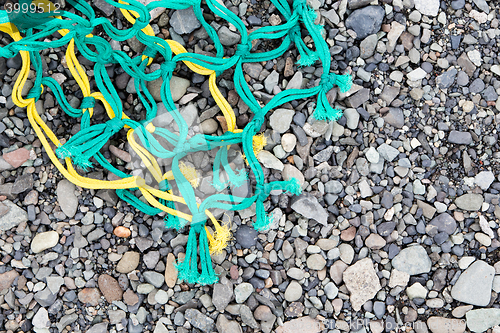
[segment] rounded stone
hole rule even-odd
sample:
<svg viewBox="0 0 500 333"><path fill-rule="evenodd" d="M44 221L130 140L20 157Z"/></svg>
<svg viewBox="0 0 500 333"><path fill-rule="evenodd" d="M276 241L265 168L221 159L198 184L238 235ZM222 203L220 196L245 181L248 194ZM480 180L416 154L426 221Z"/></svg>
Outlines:
<svg viewBox="0 0 500 333"><path fill-rule="evenodd" d="M43 232L36 235L33 239L31 243L31 250L35 253L39 253L45 250L53 247L57 244L59 240L59 236L57 232L55 231L49 231L47 232Z"/></svg>
<svg viewBox="0 0 500 333"><path fill-rule="evenodd" d="M128 274L129 273L136 269L139 264L140 256L140 254L136 252L130 251L126 252L125 252L121 259L116 267L116 270L120 273Z"/></svg>
<svg viewBox="0 0 500 333"><path fill-rule="evenodd" d="M292 281L288 286L286 290L285 291L285 297L286 301L291 302L297 301L301 298L302 294L302 289L301 285L297 282L296 281Z"/></svg>
<svg viewBox="0 0 500 333"><path fill-rule="evenodd" d="M321 270L325 267L326 263L326 261L321 254L313 254L307 258L307 264L308 268L315 270Z"/></svg>
<svg viewBox="0 0 500 333"><path fill-rule="evenodd" d="M295 135L291 133L286 133L282 136L281 140L281 144L284 151L288 153L292 151L295 147L296 145L297 139Z"/></svg>

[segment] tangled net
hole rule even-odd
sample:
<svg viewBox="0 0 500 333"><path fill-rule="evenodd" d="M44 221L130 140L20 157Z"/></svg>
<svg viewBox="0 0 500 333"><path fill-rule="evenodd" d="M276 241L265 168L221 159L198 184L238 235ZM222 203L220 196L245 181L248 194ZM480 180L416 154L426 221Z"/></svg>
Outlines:
<svg viewBox="0 0 500 333"><path fill-rule="evenodd" d="M295 195L301 194L301 184L295 179L266 183L262 169L256 157L266 144L263 135L258 133L269 111L287 102L317 96L316 108L313 115L317 120L337 120L342 114L340 110L332 108L325 94L337 85L343 93L349 90L352 84L350 75L338 75L329 71L331 60L328 46L322 36L323 26L314 23L318 16L305 0L294 0L291 8L286 0L271 0L284 19L284 23L276 26L265 26L249 33L240 18L216 0L205 0L209 10L235 27L240 32L241 40L232 56L224 57L224 48L215 30L203 17L201 0L173 0L153 1L146 5L134 0L104 1L118 8L132 26L126 29L117 29L106 17L97 17L91 5L82 0L66 0L75 10L54 12L57 8L48 0L22 0L21 3L33 3L45 10L36 17L44 18L35 26L30 28L33 17L21 16L11 23L6 11L0 11L0 30L10 35L13 41L0 49L0 57L11 58L20 53L23 64L14 86L12 98L16 105L27 109L27 115L47 154L61 173L74 184L88 189L115 189L119 197L148 215L155 215L165 211L165 227L180 230L190 223L185 259L178 264L179 278L189 283L210 284L217 282L218 278L212 267L210 253L220 252L226 245L231 236L228 224L222 226L210 211L214 209L241 210L256 204L256 219L253 224L256 230L263 231L269 228L272 218L265 213L264 202L272 190L284 190ZM284 54L293 42L300 55L298 66L309 66L321 60L324 72L318 85L307 89L291 89L278 93L263 107L255 97L244 78L243 63L269 61ZM189 127L174 103L170 89L170 80L180 61L194 72L209 77L210 93L223 114L227 125L227 131L221 135L189 134ZM157 37L149 23L151 19L150 11L158 7L178 10L193 7L194 13L211 40L216 54L211 56L189 52L178 42ZM140 176L128 174L110 163L99 150L121 129L126 129L128 143L146 167L154 180L154 185ZM44 75L41 52L50 48L58 48L66 46L65 62L81 90L83 99L79 108L72 107L65 97L61 86L54 78ZM48 90L54 95L59 105L69 117L80 118L80 130L63 145L37 111L36 103L42 94ZM110 64L119 64L132 79L139 99L146 111L146 117L139 122L128 117L123 110L122 102L105 67ZM181 160L189 154L217 150L213 168L213 186L216 192L202 201L197 197L194 189L198 184L196 171ZM216 86L216 77L232 68L235 90L254 115L244 129L237 129L234 111ZM161 88L161 100L177 126L175 130L154 126L153 121L158 115L158 108L146 83L160 78L164 79ZM134 37L146 46L142 53L130 58L125 52L113 49L105 38L92 34L98 26L110 39L122 42ZM74 168L86 171L93 167L94 162L120 178L119 180L98 180L83 176ZM247 166L234 171L228 160L228 148L232 145L241 145ZM229 186L238 187L249 181L247 168L255 177L254 194L248 197L229 194L225 191ZM78 61L77 53L94 63L92 79L98 90L92 93L88 74ZM268 51L253 51L255 41L260 39L277 40L280 46ZM96 102L102 103L109 119L105 122L97 124L92 118ZM303 26L313 41L315 50L306 46L301 36ZM171 169L164 173L158 161L164 159L171 160ZM21 94L30 84L28 78L32 67L34 72L33 85L25 97ZM154 71L151 65L159 58L163 59ZM172 187L177 188L180 195L173 195ZM207 221L212 223L214 231L207 227ZM144 197L144 201L135 195L137 191ZM28 28L18 30L27 24Z"/></svg>

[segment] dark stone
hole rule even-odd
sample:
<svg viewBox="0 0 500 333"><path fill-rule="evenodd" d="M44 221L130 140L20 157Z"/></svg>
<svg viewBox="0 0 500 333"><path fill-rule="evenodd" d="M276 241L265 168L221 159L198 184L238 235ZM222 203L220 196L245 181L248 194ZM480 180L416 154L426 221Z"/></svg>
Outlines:
<svg viewBox="0 0 500 333"><path fill-rule="evenodd" d="M244 225L239 227L235 234L235 238L238 244L243 248L250 248L256 244L257 238L257 231L253 228L249 226Z"/></svg>
<svg viewBox="0 0 500 333"><path fill-rule="evenodd" d="M353 11L347 19L345 23L346 27L355 31L357 35L357 39L364 39L369 35L377 33L380 29L383 20L385 15L385 11L382 7L378 6L368 6L354 11Z"/></svg>

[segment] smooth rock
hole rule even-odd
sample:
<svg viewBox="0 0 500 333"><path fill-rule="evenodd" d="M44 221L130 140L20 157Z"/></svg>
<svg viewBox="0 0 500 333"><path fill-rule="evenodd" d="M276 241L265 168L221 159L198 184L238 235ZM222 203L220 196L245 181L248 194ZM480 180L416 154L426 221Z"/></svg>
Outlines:
<svg viewBox="0 0 500 333"><path fill-rule="evenodd" d="M451 290L451 296L458 301L478 306L486 306L490 303L493 279L495 274L495 269L484 261L478 260L470 265L460 276Z"/></svg>
<svg viewBox="0 0 500 333"><path fill-rule="evenodd" d="M45 232L37 234L33 239L31 243L31 250L35 253L39 253L45 250L53 247L56 246L59 240L59 236L57 232L55 231L47 231L49 232Z"/></svg>
<svg viewBox="0 0 500 333"><path fill-rule="evenodd" d="M61 208L65 215L71 218L75 215L77 210L78 204L78 199L75 194L76 187L72 183L65 179L63 179L58 183L56 191L59 204Z"/></svg>
<svg viewBox="0 0 500 333"><path fill-rule="evenodd" d="M477 309L468 311L465 315L466 317L467 326L471 332L477 332L477 333L486 331L494 326L500 325L500 309L496 308L490 308L486 309ZM495 332L495 330L492 331Z"/></svg>
<svg viewBox="0 0 500 333"><path fill-rule="evenodd" d="M421 14L429 16L437 16L440 6L440 0L414 0L415 6L415 7Z"/></svg>
<svg viewBox="0 0 500 333"><path fill-rule="evenodd" d="M482 195L473 193L468 193L470 194L465 194L455 199L455 203L457 207L463 210L472 211L478 211L481 209L483 202L483 197Z"/></svg>
<svg viewBox="0 0 500 333"><path fill-rule="evenodd" d="M425 249L419 245L408 247L400 251L399 254L394 257L392 261L392 266L396 269L407 273L410 275L416 275L424 273L428 273L431 269L432 263Z"/></svg>
<svg viewBox="0 0 500 333"><path fill-rule="evenodd" d="M128 274L129 273L136 269L139 264L140 256L141 255L137 252L129 251L124 253L122 257L118 263L116 267L116 270L120 273Z"/></svg>
<svg viewBox="0 0 500 333"><path fill-rule="evenodd" d="M427 325L431 332L436 333L460 333L464 332L466 328L466 324L464 320L457 319L453 319L441 317L434 316L427 319Z"/></svg>

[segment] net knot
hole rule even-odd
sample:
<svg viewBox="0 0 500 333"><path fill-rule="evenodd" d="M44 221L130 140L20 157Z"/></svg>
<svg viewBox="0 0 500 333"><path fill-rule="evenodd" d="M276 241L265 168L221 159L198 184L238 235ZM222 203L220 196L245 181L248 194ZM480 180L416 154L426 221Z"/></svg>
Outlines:
<svg viewBox="0 0 500 333"><path fill-rule="evenodd" d="M124 126L124 124L123 120L118 118L119 117L115 117L106 122L106 126L113 132L111 133L116 133L120 131Z"/></svg>
<svg viewBox="0 0 500 333"><path fill-rule="evenodd" d="M87 96L83 98L80 107L82 109L86 109L93 108L95 105L95 98L91 96Z"/></svg>
<svg viewBox="0 0 500 333"><path fill-rule="evenodd" d="M27 95L27 99L35 98L35 99L37 102L43 90L41 85L34 85L36 86L32 87Z"/></svg>
<svg viewBox="0 0 500 333"><path fill-rule="evenodd" d="M169 60L165 60L161 65L161 67L162 73L166 74L173 73L177 66L177 64L175 61Z"/></svg>
<svg viewBox="0 0 500 333"><path fill-rule="evenodd" d="M245 44L239 44L237 45L237 49L235 53L235 55L242 57L249 53L253 46L251 42L249 41Z"/></svg>
<svg viewBox="0 0 500 333"><path fill-rule="evenodd" d="M149 46L148 46L144 49L143 54L144 55L150 58L155 58L156 54L157 54L157 50Z"/></svg>

